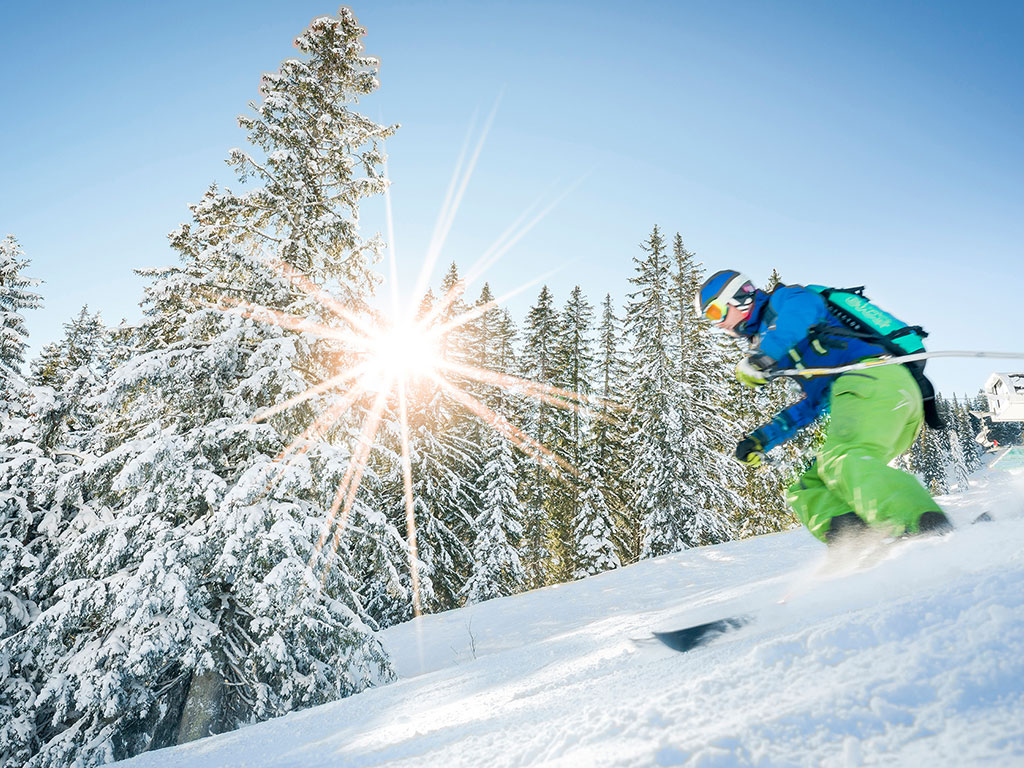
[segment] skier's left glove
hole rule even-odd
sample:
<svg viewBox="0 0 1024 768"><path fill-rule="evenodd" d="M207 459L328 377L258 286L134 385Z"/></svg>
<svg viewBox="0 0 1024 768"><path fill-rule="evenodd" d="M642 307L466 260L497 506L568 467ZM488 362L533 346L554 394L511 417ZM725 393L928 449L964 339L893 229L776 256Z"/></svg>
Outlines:
<svg viewBox="0 0 1024 768"><path fill-rule="evenodd" d="M749 355L736 366L735 373L737 379L746 386L754 388L768 384L767 375L775 364L775 360L767 355L763 354Z"/></svg>
<svg viewBox="0 0 1024 768"><path fill-rule="evenodd" d="M756 468L760 466L764 457L764 451L763 446L760 440L751 434L738 443L735 453L736 458L742 463L751 468Z"/></svg>

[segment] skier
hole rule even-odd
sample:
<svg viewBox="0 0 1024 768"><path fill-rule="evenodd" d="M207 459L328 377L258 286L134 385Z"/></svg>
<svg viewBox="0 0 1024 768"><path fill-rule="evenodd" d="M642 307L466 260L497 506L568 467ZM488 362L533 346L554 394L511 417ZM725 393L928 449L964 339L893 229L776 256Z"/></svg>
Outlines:
<svg viewBox="0 0 1024 768"><path fill-rule="evenodd" d="M950 531L949 520L916 477L887 465L893 458L908 449L921 428L927 409L930 423L938 423L932 400L922 397L922 387L934 396L924 376L915 377L905 365L888 365L834 376L806 377L797 379L806 396L742 439L735 449L736 459L751 467L759 466L765 453L788 439L829 409L831 421L825 441L814 462L787 491L786 501L813 535L830 545L842 540L851 540L870 527L891 536ZM833 367L882 356L888 351L875 339L854 335L830 312L823 295L800 286L779 286L770 294L756 288L748 278L735 270L722 270L706 279L695 298L696 309L722 331L750 341L750 354L737 365L735 373L740 382L753 388L765 385L772 370L798 367Z"/></svg>

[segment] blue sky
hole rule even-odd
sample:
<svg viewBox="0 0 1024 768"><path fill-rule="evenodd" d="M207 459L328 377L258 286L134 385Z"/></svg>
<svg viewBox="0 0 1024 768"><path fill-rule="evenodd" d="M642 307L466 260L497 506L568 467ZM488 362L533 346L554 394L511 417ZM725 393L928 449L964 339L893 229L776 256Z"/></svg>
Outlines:
<svg viewBox="0 0 1024 768"><path fill-rule="evenodd" d="M864 285L881 305L931 331L930 348L1024 351L1017 329L1016 287L1024 282L1024 84L1024 4L923 2L421 3L380 1L352 6L368 32L367 51L382 58L382 88L360 107L372 118L403 125L388 147L402 282L410 288L474 114L480 123L500 96L500 107L441 260L468 266L540 195L576 186L487 276L499 294L557 266L548 282L560 303L577 282L595 304L609 291L621 306L639 245L655 223L682 238L709 268L736 267L762 281L775 266L788 282ZM335 13L333 3L255 0L244 3L35 3L0 11L5 117L0 123L0 232L17 235L42 286L47 308L28 315L34 349L60 335L62 325L86 302L109 322L138 318L143 283L130 269L172 262L166 238L211 181L234 183L222 160L245 139L234 119L256 95L260 75L295 53L290 42L314 16ZM942 392L975 390L992 370L1024 369L1024 362L963 361L934 361L928 368ZM382 204L365 206L365 230L382 227ZM535 296L533 291L511 303L518 318Z"/></svg>

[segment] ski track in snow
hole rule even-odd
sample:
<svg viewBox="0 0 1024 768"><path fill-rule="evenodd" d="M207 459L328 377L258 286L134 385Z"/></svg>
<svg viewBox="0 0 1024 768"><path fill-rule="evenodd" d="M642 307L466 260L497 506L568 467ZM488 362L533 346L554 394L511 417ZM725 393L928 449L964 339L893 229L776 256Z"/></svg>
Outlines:
<svg viewBox="0 0 1024 768"><path fill-rule="evenodd" d="M137 768L271 768L318 768L330 766L701 766L906 766L1024 765L1024 475L994 472L978 475L970 492L940 500L961 528L953 536L898 543L872 568L843 575L822 574L824 548L801 530L682 552L577 582L418 619L381 633L402 677L398 682L334 703L175 748L151 752L120 764ZM674 628L749 610L759 611L755 623L685 655L646 640L651 629ZM965 524L988 509L996 521L973 527Z"/></svg>

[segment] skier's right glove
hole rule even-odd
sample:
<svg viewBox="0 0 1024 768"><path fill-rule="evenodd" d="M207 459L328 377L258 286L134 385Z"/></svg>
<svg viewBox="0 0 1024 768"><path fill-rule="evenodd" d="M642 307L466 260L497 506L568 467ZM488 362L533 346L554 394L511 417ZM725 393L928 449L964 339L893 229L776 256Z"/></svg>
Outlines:
<svg viewBox="0 0 1024 768"><path fill-rule="evenodd" d="M776 361L764 353L758 353L746 357L737 364L735 371L736 378L745 386L754 388L766 385L768 381L767 375L773 368Z"/></svg>
<svg viewBox="0 0 1024 768"><path fill-rule="evenodd" d="M738 443L735 453L736 458L742 463L751 468L755 468L761 465L764 455L763 445L757 438L751 435L746 437Z"/></svg>

